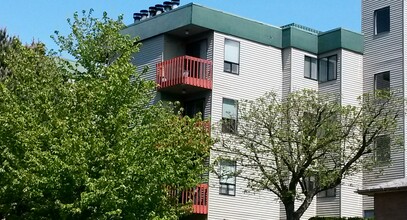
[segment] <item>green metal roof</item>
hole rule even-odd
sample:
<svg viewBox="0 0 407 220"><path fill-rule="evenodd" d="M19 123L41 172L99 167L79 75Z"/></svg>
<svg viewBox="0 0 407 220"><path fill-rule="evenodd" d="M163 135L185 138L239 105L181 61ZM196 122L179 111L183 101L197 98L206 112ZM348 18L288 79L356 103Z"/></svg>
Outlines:
<svg viewBox="0 0 407 220"><path fill-rule="evenodd" d="M285 48L292 47L316 54L324 53L333 50L342 48L359 53L363 53L363 35L359 33L354 32L340 28L325 32L323 32L297 24L291 24L280 27L273 26L263 23L205 7L194 3L190 3L181 7L130 25L121 32L124 34L129 34L132 36L139 36L141 40L149 38L175 30L189 25L193 25L225 34L234 36L267 45L279 48Z"/></svg>

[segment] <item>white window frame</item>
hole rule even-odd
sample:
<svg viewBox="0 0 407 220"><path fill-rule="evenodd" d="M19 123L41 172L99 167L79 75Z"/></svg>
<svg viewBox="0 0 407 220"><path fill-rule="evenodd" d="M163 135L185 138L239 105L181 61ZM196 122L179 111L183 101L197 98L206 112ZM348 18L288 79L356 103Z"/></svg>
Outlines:
<svg viewBox="0 0 407 220"><path fill-rule="evenodd" d="M230 133L232 134L237 132L238 122L238 101L233 99L225 98L223 98L222 101L222 132L225 133ZM234 102L234 104L235 112L234 112L227 114L225 112L225 101L229 101Z"/></svg>
<svg viewBox="0 0 407 220"><path fill-rule="evenodd" d="M304 76L305 78L314 80L318 80L318 59L314 57L306 56L304 56ZM309 63L309 66L307 66L307 63ZM313 77L313 73L315 74Z"/></svg>
<svg viewBox="0 0 407 220"><path fill-rule="evenodd" d="M219 175L220 173L219 182L219 194L222 195L235 196L236 194L236 176L234 176L236 172L236 161L228 160L221 160L219 163ZM224 167L227 166L230 168L232 167L232 171L228 172L225 173L225 169L222 167Z"/></svg>
<svg viewBox="0 0 407 220"><path fill-rule="evenodd" d="M327 82L337 80L338 70L338 55L336 54L329 56L318 59L318 81L322 83L325 82ZM335 64L333 70L334 72L332 78L330 78L330 74L328 73L331 71L330 64L329 66L331 59L335 58ZM323 70L321 66L322 60L326 60L326 65ZM325 78L321 76L324 74L326 74ZM323 72L321 71L326 70Z"/></svg>
<svg viewBox="0 0 407 220"><path fill-rule="evenodd" d="M238 41L225 38L224 45L224 72L230 73L234 74L239 75L240 69L240 42ZM228 47L227 45L229 41L232 44L237 44L238 48L237 50L237 54L231 57L226 54L231 53L233 53L228 51Z"/></svg>

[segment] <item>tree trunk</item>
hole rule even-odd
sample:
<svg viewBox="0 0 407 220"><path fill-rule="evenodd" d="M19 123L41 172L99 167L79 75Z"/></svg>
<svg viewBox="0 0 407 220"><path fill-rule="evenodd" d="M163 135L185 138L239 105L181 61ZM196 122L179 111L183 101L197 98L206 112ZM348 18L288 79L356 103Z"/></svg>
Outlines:
<svg viewBox="0 0 407 220"><path fill-rule="evenodd" d="M294 219L300 219L301 217L308 208L312 202L313 198L312 196L307 195L307 196L304 200L303 202L297 210L295 211L294 215L296 218Z"/></svg>
<svg viewBox="0 0 407 220"><path fill-rule="evenodd" d="M286 220L299 220L295 218L295 208L294 203L295 201L294 200L292 201L283 202L283 203L285 207L286 216Z"/></svg>

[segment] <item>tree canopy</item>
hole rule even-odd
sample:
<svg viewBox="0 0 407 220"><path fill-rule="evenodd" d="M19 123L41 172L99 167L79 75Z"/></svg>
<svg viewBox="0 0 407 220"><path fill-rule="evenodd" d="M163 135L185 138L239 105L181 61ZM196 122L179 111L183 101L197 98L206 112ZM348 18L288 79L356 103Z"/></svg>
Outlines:
<svg viewBox="0 0 407 220"><path fill-rule="evenodd" d="M397 120L403 115L403 102L395 93L388 91L378 91L373 94L366 94L359 98L359 105L341 105L338 95L321 94L312 90L302 90L290 93L286 98L280 98L276 93L270 92L255 100L241 100L238 104L238 125L232 134L219 133L220 141L214 146L214 150L219 152L217 160L228 159L234 160L240 168L234 173L228 173L247 180L249 188L253 190L267 190L273 192L285 206L287 220L300 219L311 203L315 195L321 192L335 187L341 183L343 179L349 178L365 169L373 168L378 164L388 163L390 158L385 155L378 159L380 152L375 142L379 139L385 137L391 137L392 146L396 147L401 145L400 139L395 133L397 126ZM298 207L294 207L296 200L300 202Z"/></svg>
<svg viewBox="0 0 407 220"><path fill-rule="evenodd" d="M12 74L0 79L0 218L49 219L112 219L117 218L140 219L175 219L189 209L177 204L177 198L169 196L169 188L181 190L197 186L204 171L203 164L208 155L211 140L199 118L180 117L172 108L160 103L152 104L156 83L144 79L144 71L140 71L130 62L140 45L137 40L120 33L124 26L121 16L117 20L109 19L105 13L101 19L92 18L89 13L84 12L80 16L77 12L69 23L73 33L66 36L57 34L54 38L62 51L72 55L77 62L70 62L47 53L45 46L39 43L26 47L16 39L12 39L16 46L5 53L4 64Z"/></svg>

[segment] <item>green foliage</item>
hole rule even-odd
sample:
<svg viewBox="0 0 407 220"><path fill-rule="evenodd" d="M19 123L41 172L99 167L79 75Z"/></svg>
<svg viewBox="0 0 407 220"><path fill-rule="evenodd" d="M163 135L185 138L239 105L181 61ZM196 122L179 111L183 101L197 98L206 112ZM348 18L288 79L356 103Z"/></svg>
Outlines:
<svg viewBox="0 0 407 220"><path fill-rule="evenodd" d="M281 201L285 207L287 219L299 219L311 203L315 195L322 191L335 187L340 184L344 178L350 178L364 169L373 169L379 162L371 158L375 139L382 135L390 135L393 149L402 146L400 138L394 135L397 128L396 122L403 112L403 100L400 95L387 91L378 91L374 94L366 94L352 105L340 105L340 97L318 93L311 90L303 90L290 93L287 97L280 99L276 93L269 93L253 101L243 100L239 102L238 129L235 135L224 134L220 133L221 141L215 145L214 150L222 152L229 152L228 156L237 161L238 166L247 170L243 171L237 171L236 175L248 181L248 186L254 190L267 190L273 192ZM294 204L296 200L300 201L300 206L295 209ZM220 158L226 156L220 153Z"/></svg>
<svg viewBox="0 0 407 220"><path fill-rule="evenodd" d="M13 38L10 38L8 35L6 30L4 29L0 29L0 80L4 77L9 74L9 72L5 63L5 58L9 51L12 47L13 43Z"/></svg>
<svg viewBox="0 0 407 220"><path fill-rule="evenodd" d="M365 220L369 219L370 220L374 220L374 218L370 218L354 217L312 217L308 220Z"/></svg>
<svg viewBox="0 0 407 220"><path fill-rule="evenodd" d="M174 219L190 209L176 204L177 198L169 196L168 188L186 189L197 185L204 170L203 163L207 157L211 140L199 118L181 118L173 113L173 110L160 104L150 105L155 89L155 83L143 79L143 73L139 73L131 63L132 54L137 52L139 45L134 43L136 39L119 34L123 26L122 19L114 20L108 18L106 14L99 20L86 15L82 16L76 14L70 23L73 33L65 37L58 35L54 38L63 51L67 51L77 59L77 65L45 54L45 48L40 44L30 47L23 46L18 41L16 47L7 54L5 63L13 73L0 82L0 218L45 219L117 219L121 218L136 219Z"/></svg>

